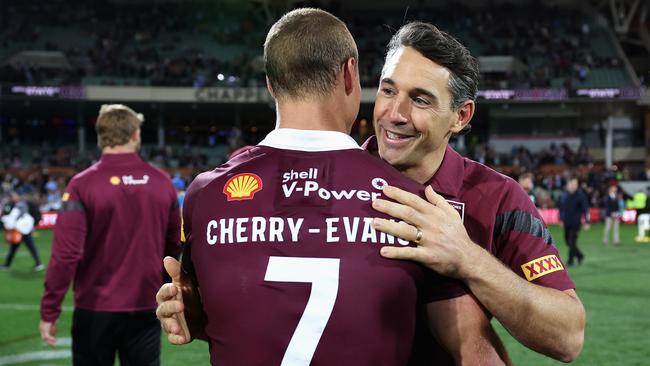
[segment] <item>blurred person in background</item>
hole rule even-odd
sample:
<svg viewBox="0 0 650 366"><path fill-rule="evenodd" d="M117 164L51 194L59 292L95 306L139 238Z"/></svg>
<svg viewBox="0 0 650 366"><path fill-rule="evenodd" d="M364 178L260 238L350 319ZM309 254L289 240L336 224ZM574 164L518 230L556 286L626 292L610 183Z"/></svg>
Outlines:
<svg viewBox="0 0 650 366"><path fill-rule="evenodd" d="M180 173L176 173L172 179L172 183L175 189L176 189L177 197L179 208L181 208L182 209L185 197L186 191L185 192L186 187L186 183L184 179L181 177Z"/></svg>
<svg viewBox="0 0 650 366"><path fill-rule="evenodd" d="M10 197L10 203L13 205L7 214L2 216L2 223L7 235L7 241L11 244L4 265L0 265L0 270L8 271L10 268L17 250L21 243L25 243L33 258L35 263L33 270L36 272L42 271L44 266L41 262L38 251L33 240L32 234L37 223L34 218L30 213L29 202L21 198L19 194L15 192L11 192Z"/></svg>
<svg viewBox="0 0 650 366"><path fill-rule="evenodd" d="M589 203L586 196L583 191L578 189L579 185L579 181L577 177L569 177L566 186L566 190L560 200L558 207L560 211L560 218L564 231L565 240L569 248L569 254L567 262L567 266L572 266L577 258L578 265L582 263L584 259L584 255L578 247L578 238L581 228L587 231L590 227ZM580 223L584 217L585 225Z"/></svg>
<svg viewBox="0 0 650 366"><path fill-rule="evenodd" d="M74 311L72 323L72 356L74 365L113 365L116 352L122 365L156 366L160 364L160 327L155 315L155 294L163 281L162 259L167 255L177 257L180 253L180 214L176 192L167 173L143 161L137 154L141 144L140 134L143 117L125 105L102 105L96 124L98 145L102 152L101 160L74 176L66 188L62 198L63 204L57 220L41 305L39 330L42 338L49 345L56 344L56 323L61 311L61 304L71 282L74 281Z"/></svg>
<svg viewBox="0 0 650 366"><path fill-rule="evenodd" d="M624 202L621 194L618 190L618 186L613 184L608 187L608 193L604 200L605 224L603 231L603 244L609 245L610 237L610 231L612 231L613 241L613 245L620 245L620 241L619 230L622 214L624 210Z"/></svg>
<svg viewBox="0 0 650 366"><path fill-rule="evenodd" d="M536 199L535 195L533 191L534 187L534 176L533 174L528 172L523 174L519 177L518 181L523 190L527 193L528 196L531 200L533 204L536 204Z"/></svg>

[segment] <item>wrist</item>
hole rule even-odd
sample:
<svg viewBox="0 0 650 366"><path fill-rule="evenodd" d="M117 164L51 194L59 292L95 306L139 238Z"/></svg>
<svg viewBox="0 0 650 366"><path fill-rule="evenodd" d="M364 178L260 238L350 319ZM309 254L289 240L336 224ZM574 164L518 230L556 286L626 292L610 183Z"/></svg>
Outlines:
<svg viewBox="0 0 650 366"><path fill-rule="evenodd" d="M467 283L479 277L481 272L480 267L482 263L481 257L487 252L482 247L470 241L465 247L459 263L457 272L458 278Z"/></svg>

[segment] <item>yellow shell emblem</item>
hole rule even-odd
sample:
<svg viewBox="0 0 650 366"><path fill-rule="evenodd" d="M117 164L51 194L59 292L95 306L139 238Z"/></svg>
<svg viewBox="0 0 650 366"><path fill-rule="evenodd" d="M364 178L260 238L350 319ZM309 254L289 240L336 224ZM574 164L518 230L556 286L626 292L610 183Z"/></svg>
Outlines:
<svg viewBox="0 0 650 366"><path fill-rule="evenodd" d="M121 179L120 178L116 176L112 176L110 179L110 183L113 185L119 185L121 181Z"/></svg>
<svg viewBox="0 0 650 366"><path fill-rule="evenodd" d="M224 186L223 193L228 197L228 201L237 200L245 200L252 199L255 193L261 190L263 186L261 178L255 174L251 173L241 173L243 174L238 174L229 179Z"/></svg>

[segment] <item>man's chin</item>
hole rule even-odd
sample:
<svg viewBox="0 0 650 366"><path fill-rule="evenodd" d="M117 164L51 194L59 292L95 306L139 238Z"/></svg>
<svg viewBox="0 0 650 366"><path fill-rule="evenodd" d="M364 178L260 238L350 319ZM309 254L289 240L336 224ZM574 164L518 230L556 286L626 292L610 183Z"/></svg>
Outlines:
<svg viewBox="0 0 650 366"><path fill-rule="evenodd" d="M408 153L405 151L396 151L396 149L382 149L380 145L379 152L379 157L386 162L393 166L399 166L404 159L402 158Z"/></svg>

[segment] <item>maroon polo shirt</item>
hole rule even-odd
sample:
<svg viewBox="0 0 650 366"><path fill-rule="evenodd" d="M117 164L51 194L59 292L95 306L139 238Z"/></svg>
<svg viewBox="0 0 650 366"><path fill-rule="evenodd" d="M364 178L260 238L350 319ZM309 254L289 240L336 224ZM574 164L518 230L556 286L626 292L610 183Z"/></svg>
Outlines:
<svg viewBox="0 0 650 366"><path fill-rule="evenodd" d="M402 246L411 244L373 230L371 222L379 214L371 208L372 199L380 196L384 184L391 184L422 195L423 188L380 160L366 153L347 135L336 132L279 129L270 133L261 144L237 156L221 167L198 176L188 189L184 206L184 229L207 320L206 332L210 343L212 365L407 365L412 351L417 303L454 297L466 293L458 282L440 277L412 262L383 259L378 252L383 245Z"/></svg>
<svg viewBox="0 0 650 366"><path fill-rule="evenodd" d="M156 308L155 294L163 282L162 258L166 255L178 256L180 249L178 242L180 238L180 214L174 189L168 174L152 166L134 154L104 154L96 164L74 176L68 185L63 197L63 207L58 216L55 228L52 250L45 281L45 290L41 305L41 318L46 321L55 321L60 314L62 301L70 283L74 279L75 307L88 310L118 312L152 310Z"/></svg>
<svg viewBox="0 0 650 366"><path fill-rule="evenodd" d="M477 162L463 157L447 145L441 165L434 175L425 185L431 185L435 192L443 196L461 215L465 227L472 241L486 249L519 276L535 284L560 290L566 290L576 288L560 258L560 255L548 229L529 197L516 181ZM433 364L448 364L450 360L439 347L433 338L419 335L418 342L422 349L433 350L435 355ZM376 140L373 135L363 146L370 152L376 154L377 147Z"/></svg>

